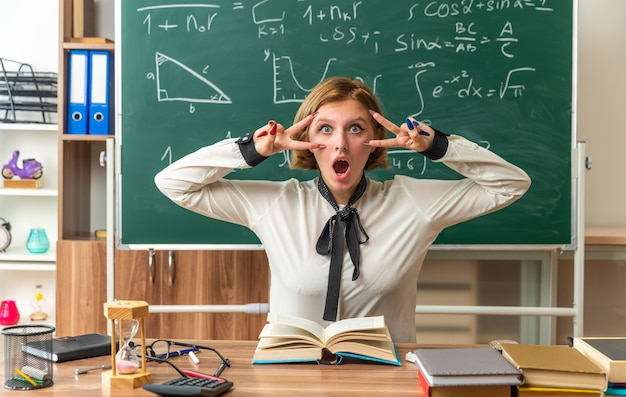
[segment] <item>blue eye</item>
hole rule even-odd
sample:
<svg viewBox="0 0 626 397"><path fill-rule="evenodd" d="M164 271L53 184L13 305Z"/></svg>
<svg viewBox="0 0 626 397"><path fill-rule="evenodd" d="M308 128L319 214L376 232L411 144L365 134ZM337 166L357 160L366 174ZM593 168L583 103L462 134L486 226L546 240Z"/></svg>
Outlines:
<svg viewBox="0 0 626 397"><path fill-rule="evenodd" d="M361 126L357 125L352 125L350 128L350 132L353 133L358 133L364 130Z"/></svg>
<svg viewBox="0 0 626 397"><path fill-rule="evenodd" d="M332 132L332 131L331 127L327 125L322 125L319 130L323 133L326 134L328 134Z"/></svg>

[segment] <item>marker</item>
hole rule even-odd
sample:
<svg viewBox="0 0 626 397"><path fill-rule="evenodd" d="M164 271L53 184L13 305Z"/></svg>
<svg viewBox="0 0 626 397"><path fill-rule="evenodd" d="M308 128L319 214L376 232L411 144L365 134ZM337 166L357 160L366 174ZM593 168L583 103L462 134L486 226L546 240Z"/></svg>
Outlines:
<svg viewBox="0 0 626 397"><path fill-rule="evenodd" d="M414 130L414 126L410 119L408 118L407 117L406 122L407 126L409 130Z"/></svg>
<svg viewBox="0 0 626 397"><path fill-rule="evenodd" d="M188 354L190 360L195 364L199 364L200 362L199 358L196 355L193 351L190 351Z"/></svg>
<svg viewBox="0 0 626 397"><path fill-rule="evenodd" d="M408 117L406 120L407 126L409 129L410 130L414 130L415 127L419 127L420 124L416 121L411 121ZM418 131L420 135L426 136L430 136L430 133L427 132L420 129Z"/></svg>

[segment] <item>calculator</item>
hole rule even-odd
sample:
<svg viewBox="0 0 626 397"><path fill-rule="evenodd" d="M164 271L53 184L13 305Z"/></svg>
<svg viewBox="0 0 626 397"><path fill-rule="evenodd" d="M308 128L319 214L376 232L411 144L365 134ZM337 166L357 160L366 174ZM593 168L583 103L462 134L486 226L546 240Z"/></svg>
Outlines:
<svg viewBox="0 0 626 397"><path fill-rule="evenodd" d="M165 382L162 384L144 384L143 387L146 390L161 396L187 396L210 397L216 397L228 391L233 387L233 383L225 379L217 377L204 378L192 377L182 377Z"/></svg>

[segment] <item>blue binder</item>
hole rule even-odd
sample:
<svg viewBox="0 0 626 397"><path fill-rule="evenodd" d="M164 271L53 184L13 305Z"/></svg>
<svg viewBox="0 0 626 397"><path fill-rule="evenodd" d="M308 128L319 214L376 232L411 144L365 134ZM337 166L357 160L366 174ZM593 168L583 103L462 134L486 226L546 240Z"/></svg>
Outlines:
<svg viewBox="0 0 626 397"><path fill-rule="evenodd" d="M89 114L88 133L94 135L106 135L113 132L113 128L111 113L111 96L113 79L112 78L112 67L111 56L108 51L99 51L93 50L89 52L90 58L89 62L90 70L89 101Z"/></svg>
<svg viewBox="0 0 626 397"><path fill-rule="evenodd" d="M89 94L88 90L89 74L89 55L88 51L82 50L70 50L69 54L68 71L68 92L67 115L67 134L87 134L88 130L88 106Z"/></svg>

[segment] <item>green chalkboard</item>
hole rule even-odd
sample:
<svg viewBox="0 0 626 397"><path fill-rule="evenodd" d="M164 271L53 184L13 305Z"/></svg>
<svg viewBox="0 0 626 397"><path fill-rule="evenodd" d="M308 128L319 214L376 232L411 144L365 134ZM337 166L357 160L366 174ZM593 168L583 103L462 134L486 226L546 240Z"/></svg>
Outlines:
<svg viewBox="0 0 626 397"><path fill-rule="evenodd" d="M171 162L200 147L228 137L242 136L273 119L289 126L302 99L316 83L334 74L359 78L372 87L381 100L387 117L399 124L409 115L449 133L456 133L487 147L526 170L534 182L526 196L506 209L448 229L439 236L435 244L570 244L572 239L572 155L575 142L572 123L573 83L574 2L565 0L519 1L372 1L280 0L236 1L120 0L118 4L117 75L119 131L118 243L123 246L196 245L235 247L259 245L255 235L245 228L211 220L176 206L157 191L152 180L155 174ZM459 175L414 153L393 149L390 153L391 169L370 174L374 179L388 179L399 173L421 178L459 179ZM287 169L288 156L276 155L258 167L234 172L229 178L282 180L293 177L303 180L315 177L315 173Z"/></svg>

